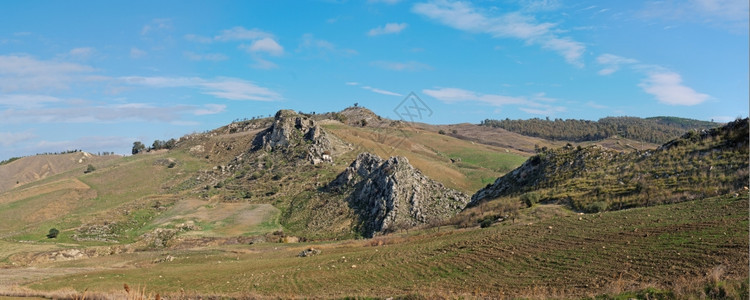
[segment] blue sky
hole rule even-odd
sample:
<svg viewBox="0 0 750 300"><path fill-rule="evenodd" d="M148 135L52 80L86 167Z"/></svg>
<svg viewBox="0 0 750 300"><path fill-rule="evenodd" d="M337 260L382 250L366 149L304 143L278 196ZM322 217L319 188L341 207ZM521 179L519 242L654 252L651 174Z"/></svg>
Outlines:
<svg viewBox="0 0 750 300"><path fill-rule="evenodd" d="M134 141L150 142L217 128L235 119L269 115L284 107L305 112L338 111L356 102L383 116L397 119L393 109L412 91L434 112L419 121L437 124L469 122L474 124L484 119L553 118L593 119L623 115L643 117L669 115L705 120L728 121L748 114L748 4L747 0L611 1L516 0L463 2L443 0L404 1L27 1L0 2L0 158L74 149L128 153Z"/></svg>

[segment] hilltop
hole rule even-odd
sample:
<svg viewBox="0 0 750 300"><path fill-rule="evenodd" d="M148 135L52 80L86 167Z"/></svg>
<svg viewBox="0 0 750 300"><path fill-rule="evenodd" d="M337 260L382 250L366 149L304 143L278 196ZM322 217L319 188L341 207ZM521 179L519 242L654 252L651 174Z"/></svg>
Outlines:
<svg viewBox="0 0 750 300"><path fill-rule="evenodd" d="M73 153L39 155L23 157L10 160L6 163L0 165L0 193L21 185L46 178L50 176L66 172L75 169L81 169L81 173L90 164L97 165L106 161L119 158L121 156L113 155L105 155L103 156L95 155L85 152L71 152Z"/></svg>

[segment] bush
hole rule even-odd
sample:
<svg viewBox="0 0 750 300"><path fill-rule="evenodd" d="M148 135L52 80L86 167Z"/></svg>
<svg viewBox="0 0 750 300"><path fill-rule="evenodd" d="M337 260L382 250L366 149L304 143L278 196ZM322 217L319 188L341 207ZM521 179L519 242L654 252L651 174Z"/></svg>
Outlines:
<svg viewBox="0 0 750 300"><path fill-rule="evenodd" d="M58 236L59 232L59 230L55 228L51 228L46 236L46 237L50 239L52 238L56 238Z"/></svg>
<svg viewBox="0 0 750 300"><path fill-rule="evenodd" d="M522 195L521 194L520 200L525 203L528 207L530 207L539 202L540 198L539 194L535 192L529 192Z"/></svg>
<svg viewBox="0 0 750 300"><path fill-rule="evenodd" d="M480 227L483 228L490 227L493 223L492 219L486 218L480 222Z"/></svg>
<svg viewBox="0 0 750 300"><path fill-rule="evenodd" d="M447 133L445 131L441 129L441 130L438 131L439 134L444 135Z"/></svg>
<svg viewBox="0 0 750 300"><path fill-rule="evenodd" d="M91 164L89 164L84 172L85 173L90 173L96 170L96 168Z"/></svg>

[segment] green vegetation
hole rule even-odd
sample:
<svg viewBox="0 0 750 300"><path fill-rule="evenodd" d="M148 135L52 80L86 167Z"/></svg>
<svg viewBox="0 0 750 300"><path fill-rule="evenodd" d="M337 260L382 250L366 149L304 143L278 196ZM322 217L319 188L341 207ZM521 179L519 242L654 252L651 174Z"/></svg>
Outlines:
<svg viewBox="0 0 750 300"><path fill-rule="evenodd" d="M587 141L596 141L616 136L622 137L634 140L660 144L664 143L681 135L690 130L709 129L721 125L717 123L672 117L657 117L644 119L635 117L606 117L597 121L566 119L546 119L512 120L508 119L502 120L483 120L480 125L500 128L520 134L552 140L559 140L580 142Z"/></svg>
<svg viewBox="0 0 750 300"><path fill-rule="evenodd" d="M538 155L531 158L518 170L504 177L497 186L488 186L489 197L484 200L500 197L521 197L523 202L530 203L527 192L539 193L539 201L563 203L578 211L597 212L685 201L738 192L747 186L748 172L748 119L733 122L723 127L699 133L692 131L654 151L623 153L604 149L598 146L582 147L567 146L559 149L543 149Z"/></svg>
<svg viewBox="0 0 750 300"><path fill-rule="evenodd" d="M51 228L46 236L48 239L57 238L58 234L59 234L59 230L55 228Z"/></svg>
<svg viewBox="0 0 750 300"><path fill-rule="evenodd" d="M23 157L11 157L11 158L4 160L0 161L0 165L3 165L8 164L12 162L22 158Z"/></svg>

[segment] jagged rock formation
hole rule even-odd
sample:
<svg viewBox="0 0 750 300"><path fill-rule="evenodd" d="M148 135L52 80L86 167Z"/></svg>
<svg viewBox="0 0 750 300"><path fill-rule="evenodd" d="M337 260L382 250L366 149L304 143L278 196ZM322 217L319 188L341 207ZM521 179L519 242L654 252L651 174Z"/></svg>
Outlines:
<svg viewBox="0 0 750 300"><path fill-rule="evenodd" d="M291 110L281 110L276 113L273 124L267 129L259 133L253 142L253 150L262 150L270 151L280 149L287 149L299 146L306 147L304 155L304 158L313 164L332 161L332 153L336 151L334 137L329 135L313 120L306 116L297 113Z"/></svg>
<svg viewBox="0 0 750 300"><path fill-rule="evenodd" d="M333 191L350 193L346 200L359 216L359 231L368 238L379 232L386 232L447 219L462 210L468 202L468 196L458 191L444 187L441 183L429 179L411 165L405 157L392 157L388 160L384 160L373 154L365 152L358 155L357 159L333 181L329 185L329 189Z"/></svg>
<svg viewBox="0 0 750 300"><path fill-rule="evenodd" d="M748 170L748 119L732 122L720 128L698 131L691 131L655 150L622 153L598 146L582 147L567 146L557 149L543 150L520 166L474 194L469 205L473 206L485 201L501 197L513 197L532 192L543 201L564 203L577 210L592 212L683 201L736 192L747 186Z"/></svg>

